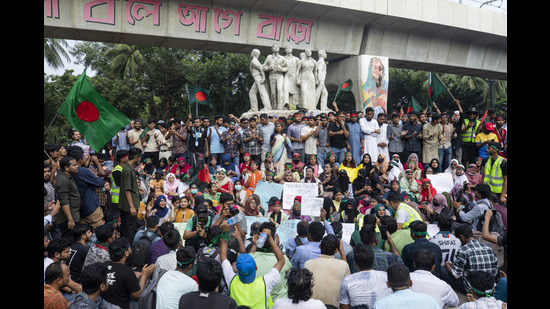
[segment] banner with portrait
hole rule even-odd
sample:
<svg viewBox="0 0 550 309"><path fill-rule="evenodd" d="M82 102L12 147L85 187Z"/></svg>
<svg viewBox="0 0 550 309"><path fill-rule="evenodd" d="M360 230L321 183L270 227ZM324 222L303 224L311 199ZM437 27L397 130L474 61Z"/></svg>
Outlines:
<svg viewBox="0 0 550 309"><path fill-rule="evenodd" d="M387 113L388 86L389 82L389 70L388 59L387 57L367 55L359 55L360 70L362 101L362 109L364 113L365 107L371 107L375 109L375 113L382 112L381 108Z"/></svg>

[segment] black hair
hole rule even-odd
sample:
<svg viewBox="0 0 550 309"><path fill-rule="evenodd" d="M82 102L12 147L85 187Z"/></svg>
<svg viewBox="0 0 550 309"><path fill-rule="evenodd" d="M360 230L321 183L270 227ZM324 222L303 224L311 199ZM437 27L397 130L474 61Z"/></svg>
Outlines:
<svg viewBox="0 0 550 309"><path fill-rule="evenodd" d="M362 243L367 245L374 244L374 243L377 238L375 230L375 225L369 224L365 224L362 228L359 233L360 234L360 238Z"/></svg>
<svg viewBox="0 0 550 309"><path fill-rule="evenodd" d="M159 228L160 235L164 237L165 234L170 230L175 229L174 224L174 223L170 221L165 221L167 222L162 223Z"/></svg>
<svg viewBox="0 0 550 309"><path fill-rule="evenodd" d="M334 234L339 238L343 237L342 236L343 225L342 224L340 221L334 221L330 223L330 224L333 229Z"/></svg>
<svg viewBox="0 0 550 309"><path fill-rule="evenodd" d="M481 183L476 185L474 190L479 192L482 198L482 199L489 198L491 191L491 187L487 184Z"/></svg>
<svg viewBox="0 0 550 309"><path fill-rule="evenodd" d="M218 204L223 204L228 201L233 201L234 199L233 195L229 193L225 192L220 193L219 202Z"/></svg>
<svg viewBox="0 0 550 309"><path fill-rule="evenodd" d="M158 225L160 221L160 219L159 217L155 215L150 215L146 220L146 227L150 229L151 229Z"/></svg>
<svg viewBox="0 0 550 309"><path fill-rule="evenodd" d="M194 262L196 255L196 253L194 247L190 246L186 246L179 248L176 253L177 267L177 268L182 269L184 269Z"/></svg>
<svg viewBox="0 0 550 309"><path fill-rule="evenodd" d="M383 215L385 216L380 217L380 223L387 226L387 230L390 234L390 235L396 232L398 228L396 219L394 217L387 215Z"/></svg>
<svg viewBox="0 0 550 309"><path fill-rule="evenodd" d="M431 271L432 267L435 265L435 261L436 261L435 255L432 251L426 250L420 250L415 253L414 258L414 262L413 262L416 269L421 270Z"/></svg>
<svg viewBox="0 0 550 309"><path fill-rule="evenodd" d="M96 235L97 241L104 243L111 237L112 237L114 230L114 226L111 224L105 224L97 227L96 227L94 231Z"/></svg>
<svg viewBox="0 0 550 309"><path fill-rule="evenodd" d="M492 290L494 286L495 280L493 275L487 272L483 271L470 271L466 277L471 286L475 289L481 292L486 292L484 291ZM473 291L478 298L482 296L487 296L484 294L480 294L479 292ZM489 293L490 294L493 292Z"/></svg>
<svg viewBox="0 0 550 309"><path fill-rule="evenodd" d="M290 271L287 279L288 293L288 298L292 299L292 303L296 304L300 301L308 301L312 297L313 278L313 273L306 268L295 268Z"/></svg>
<svg viewBox="0 0 550 309"><path fill-rule="evenodd" d="M61 262L56 262L49 264L44 273L44 283L49 284L53 283L56 279L63 278L63 262L59 261Z"/></svg>
<svg viewBox="0 0 550 309"><path fill-rule="evenodd" d="M309 222L304 220L301 220L301 221L297 223L297 232L298 236L301 236L302 238L307 236L309 227Z"/></svg>
<svg viewBox="0 0 550 309"><path fill-rule="evenodd" d="M82 291L86 293L86 294L90 294L95 292L99 289L101 284L107 284L107 267L105 263L101 262L97 262L92 264L91 264L84 267L81 273L80 282L82 286Z"/></svg>
<svg viewBox="0 0 550 309"><path fill-rule="evenodd" d="M460 238L460 235L465 236L463 237L469 238L473 237L473 232L472 227L468 224L466 222L455 227L455 231L454 233L457 238Z"/></svg>
<svg viewBox="0 0 550 309"><path fill-rule="evenodd" d="M402 287L410 285L410 273L408 267L402 263L398 262L392 262L389 266L387 270L387 281L391 288L395 288Z"/></svg>
<svg viewBox="0 0 550 309"><path fill-rule="evenodd" d="M71 146L66 149L67 153L67 155L72 157L77 161L83 158L84 156L84 151L82 147L78 146Z"/></svg>
<svg viewBox="0 0 550 309"><path fill-rule="evenodd" d="M129 151L128 159L131 160L133 160L136 156L140 156L142 154L142 150L139 148L135 147L131 147Z"/></svg>
<svg viewBox="0 0 550 309"><path fill-rule="evenodd" d="M400 194L394 191L390 191L390 193L388 195L388 201L393 202L397 202L397 201L401 202L402 200Z"/></svg>
<svg viewBox="0 0 550 309"><path fill-rule="evenodd" d="M365 244L357 244L353 249L353 254L354 260L359 270L364 270L373 268L374 262L374 252L371 246L369 246Z"/></svg>
<svg viewBox="0 0 550 309"><path fill-rule="evenodd" d="M308 228L308 232L311 236L312 241L316 242L320 242L322 239L325 232L324 224L319 221L314 221L310 223Z"/></svg>
<svg viewBox="0 0 550 309"><path fill-rule="evenodd" d="M71 246L71 241L66 238L62 237L59 237L52 239L48 245L47 249L48 255L49 258L53 258L55 255L55 253L60 253L64 251L66 249Z"/></svg>
<svg viewBox="0 0 550 309"><path fill-rule="evenodd" d="M87 231L91 230L91 226L89 224L85 223L76 223L72 230L73 236L76 241L80 240L81 236L87 233Z"/></svg>
<svg viewBox="0 0 550 309"><path fill-rule="evenodd" d="M112 262L116 262L120 261L123 257L125 252L127 251L130 246L130 244L128 240L124 237L120 237L112 241L109 245L108 252L109 250L109 256Z"/></svg>
<svg viewBox="0 0 550 309"><path fill-rule="evenodd" d="M275 241L275 236L277 228L275 224L276 223L270 222L272 221L268 221L266 222L262 222L260 226L259 225L259 230L260 234L264 229L269 229L271 232L271 236ZM263 247L263 248L267 249L271 249L271 244L270 246L269 241L266 241Z"/></svg>
<svg viewBox="0 0 550 309"><path fill-rule="evenodd" d="M332 234L328 234L322 238L320 245L320 253L326 255L334 255L336 250L339 248L339 243L340 241L337 236L336 236Z"/></svg>
<svg viewBox="0 0 550 309"><path fill-rule="evenodd" d="M223 233L223 231L219 225L212 225L208 230L206 235L206 239L208 242L209 243L218 235ZM217 242L216 244L213 245L217 245Z"/></svg>
<svg viewBox="0 0 550 309"><path fill-rule="evenodd" d="M59 159L59 164L61 171L64 171L65 169L65 167L69 167L70 165L70 161L76 159L71 156L67 155L60 160Z"/></svg>
<svg viewBox="0 0 550 309"><path fill-rule="evenodd" d="M206 259L197 264L197 276L200 292L213 292L217 288L221 281L223 277L223 270L220 263L214 259Z"/></svg>
<svg viewBox="0 0 550 309"><path fill-rule="evenodd" d="M179 231L175 229L170 229L164 234L163 235L163 240L167 247L172 250L177 249L181 239Z"/></svg>
<svg viewBox="0 0 550 309"><path fill-rule="evenodd" d="M440 231L447 231L451 232L453 223L453 220L451 216L448 212L444 212L442 211L439 216L437 226L439 227Z"/></svg>

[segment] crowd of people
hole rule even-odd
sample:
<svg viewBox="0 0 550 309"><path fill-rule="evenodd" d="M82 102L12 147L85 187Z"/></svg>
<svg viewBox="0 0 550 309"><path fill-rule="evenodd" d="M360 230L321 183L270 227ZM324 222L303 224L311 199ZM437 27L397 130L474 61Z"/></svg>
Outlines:
<svg viewBox="0 0 550 309"><path fill-rule="evenodd" d="M363 111L337 111L326 113L298 110L289 118L263 113L246 118L221 115L212 118L189 115L187 119L147 120L134 119L98 152L92 149L78 131L73 131L70 144L44 144L44 308L153 308L229 308L443 308L506 307L507 299L507 133L506 114L488 110L484 115L472 108L465 112L456 99L457 111L441 112L434 103L435 112L385 112L367 108ZM323 205L316 217L301 214L302 197L296 196L290 209L283 209L283 196L263 196L255 190L259 181L283 184L287 182L316 183ZM296 220L296 236L282 244L276 230L285 220ZM453 189L439 193L428 178L435 173L452 177ZM356 225L349 241L342 239L343 223ZM265 222L246 223L249 217L266 217ZM457 292L467 295L468 302L460 304ZM427 227L437 225L438 233L430 236ZM498 263L497 251L504 250L504 263Z"/></svg>

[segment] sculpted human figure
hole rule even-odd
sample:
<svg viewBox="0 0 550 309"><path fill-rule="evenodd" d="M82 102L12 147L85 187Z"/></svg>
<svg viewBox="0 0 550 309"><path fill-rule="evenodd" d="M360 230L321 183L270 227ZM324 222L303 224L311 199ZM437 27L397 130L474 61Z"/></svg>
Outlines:
<svg viewBox="0 0 550 309"><path fill-rule="evenodd" d="M300 103L300 88L298 84L297 85L298 74L300 67L300 59L292 54L293 49L291 45L287 45L285 48L285 57L287 64L288 69L284 76L284 103L296 105Z"/></svg>
<svg viewBox="0 0 550 309"><path fill-rule="evenodd" d="M261 110L270 110L272 109L268 91L267 92L265 81L265 73L263 69L263 66L258 59L260 55L260 51L257 49L253 49L251 53L252 60L250 64L250 71L254 80L254 83L251 88L249 92L249 96L251 105L251 109L248 111L258 111L258 104L257 95L259 91L261 101L265 107Z"/></svg>
<svg viewBox="0 0 550 309"><path fill-rule="evenodd" d="M306 109L316 109L315 83L316 85L316 68L317 62L311 57L312 53L311 49L307 49L305 52L305 57L301 61L300 71L299 76L299 82L301 90L302 107Z"/></svg>
<svg viewBox="0 0 550 309"><path fill-rule="evenodd" d="M321 99L320 106L319 110L327 110L328 91L327 90L325 84L326 75L327 71L325 60L327 56L325 50L319 50L318 53L319 58L316 64L316 73L317 71L316 77L315 106Z"/></svg>
<svg viewBox="0 0 550 309"><path fill-rule="evenodd" d="M283 109L284 103L284 73L288 71L288 66L285 57L279 54L279 48L278 44L272 44L272 54L267 56L266 60L263 67L263 70L269 73L270 91L270 97L271 101L276 108L280 110Z"/></svg>

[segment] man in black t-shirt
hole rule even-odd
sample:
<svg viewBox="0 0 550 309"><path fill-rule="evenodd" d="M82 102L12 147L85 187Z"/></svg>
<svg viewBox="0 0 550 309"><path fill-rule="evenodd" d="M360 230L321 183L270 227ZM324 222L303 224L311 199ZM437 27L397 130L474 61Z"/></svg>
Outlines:
<svg viewBox="0 0 550 309"><path fill-rule="evenodd" d="M341 162L344 160L345 154L348 150L346 141L349 135L349 126L345 122L345 114L341 111L337 111L337 119L333 122L329 123L328 127L328 131L330 146L333 152L337 159L337 162Z"/></svg>
<svg viewBox="0 0 550 309"><path fill-rule="evenodd" d="M237 304L235 300L227 295L223 295L215 291L223 277L223 270L220 263L214 259L208 258L197 264L197 276L199 287L199 291L185 294L180 298L179 304L179 308L191 309L216 308L223 308L232 309L237 308Z"/></svg>
<svg viewBox="0 0 550 309"><path fill-rule="evenodd" d="M199 154L203 154L207 159L209 155L209 144L207 140L207 129L201 126L201 121L199 117L195 117L193 120L192 125L187 128L189 134L188 141L189 139L188 150L190 157L190 163L193 167L197 161L196 158Z"/></svg>

